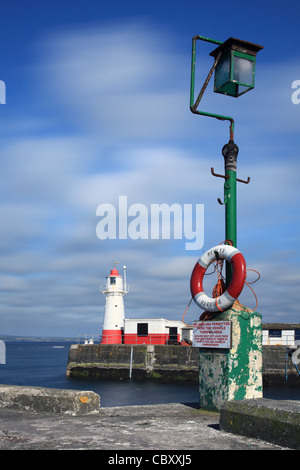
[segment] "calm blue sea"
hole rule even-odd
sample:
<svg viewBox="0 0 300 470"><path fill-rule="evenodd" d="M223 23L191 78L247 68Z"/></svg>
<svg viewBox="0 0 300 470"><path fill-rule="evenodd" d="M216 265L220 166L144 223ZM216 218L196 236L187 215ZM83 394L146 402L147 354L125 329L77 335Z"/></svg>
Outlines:
<svg viewBox="0 0 300 470"><path fill-rule="evenodd" d="M151 382L118 381L104 381L89 379L66 378L66 370L69 350L71 343L63 342L5 342L6 348L6 364L0 364L0 383L10 385L22 385L48 387L62 389L91 390L101 395L101 407L172 403L198 403L198 384L163 384ZM264 398L300 400L300 387L287 387L284 383L282 387L269 387L264 389Z"/></svg>

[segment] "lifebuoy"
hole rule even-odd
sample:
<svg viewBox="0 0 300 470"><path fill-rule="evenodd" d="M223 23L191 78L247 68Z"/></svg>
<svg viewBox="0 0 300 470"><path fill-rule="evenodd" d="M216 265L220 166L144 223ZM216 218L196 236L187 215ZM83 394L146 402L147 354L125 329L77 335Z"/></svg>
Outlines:
<svg viewBox="0 0 300 470"><path fill-rule="evenodd" d="M217 245L202 255L194 267L191 277L190 286L193 299L199 307L209 312L214 312L220 310L224 310L230 307L239 296L244 286L246 275L246 263L244 257L238 249L229 245ZM232 277L229 285L227 289L223 294L216 298L209 297L204 293L203 282L203 278L206 271L210 264L217 259L225 259L231 264L232 270Z"/></svg>

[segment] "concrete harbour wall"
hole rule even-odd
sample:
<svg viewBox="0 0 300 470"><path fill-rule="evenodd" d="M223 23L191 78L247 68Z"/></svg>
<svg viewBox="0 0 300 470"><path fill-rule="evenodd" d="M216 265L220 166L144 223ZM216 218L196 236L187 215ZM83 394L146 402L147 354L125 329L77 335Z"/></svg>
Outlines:
<svg viewBox="0 0 300 470"><path fill-rule="evenodd" d="M287 377L287 384L291 385L300 386L300 377L294 364L289 356L287 358L287 346L277 345L275 346L263 346L263 381L265 385L274 385L278 384L279 385L286 382L286 375ZM297 349L293 347L289 349L292 353ZM297 368L300 369L300 363Z"/></svg>
<svg viewBox="0 0 300 470"><path fill-rule="evenodd" d="M288 401L264 399L256 399L254 400L228 401L224 405L221 410L219 424L221 432L222 431L258 439L284 446L288 448L300 450L300 404L296 401Z"/></svg>
<svg viewBox="0 0 300 470"><path fill-rule="evenodd" d="M167 382L172 382L189 381L193 382L198 380L199 370L198 365L199 357L198 359L199 352L197 348L183 346L163 345L115 345L101 344L99 345L72 345L70 350L67 371L67 377L87 377L103 379L111 379L155 380Z"/></svg>
<svg viewBox="0 0 300 470"><path fill-rule="evenodd" d="M67 377L87 377L114 380L112 379L155 380L167 382L185 381L197 382L199 378L199 349L194 347L171 345L105 345L97 344L91 345L75 344L70 347L67 369ZM286 346L263 346L263 384L281 384L286 382ZM300 385L300 378L289 356L287 362L287 383L291 385Z"/></svg>

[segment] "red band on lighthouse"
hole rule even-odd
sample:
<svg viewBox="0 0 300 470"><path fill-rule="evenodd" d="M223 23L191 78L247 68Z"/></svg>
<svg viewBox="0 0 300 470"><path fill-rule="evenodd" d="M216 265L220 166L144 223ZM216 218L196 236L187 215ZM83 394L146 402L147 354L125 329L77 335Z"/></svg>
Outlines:
<svg viewBox="0 0 300 470"><path fill-rule="evenodd" d="M102 333L102 344L122 344L122 330L120 329L116 330L103 330Z"/></svg>

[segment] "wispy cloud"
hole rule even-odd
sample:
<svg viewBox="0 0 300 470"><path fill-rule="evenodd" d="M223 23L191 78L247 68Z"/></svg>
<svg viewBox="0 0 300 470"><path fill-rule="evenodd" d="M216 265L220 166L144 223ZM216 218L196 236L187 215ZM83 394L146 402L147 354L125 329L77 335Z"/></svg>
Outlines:
<svg viewBox="0 0 300 470"><path fill-rule="evenodd" d="M3 202L0 211L2 226L0 243L1 257L1 319L4 332L22 334L64 334L97 333L101 331L104 303L99 287L115 260L127 265L131 289L125 301L128 316L181 318L190 296L189 279L194 264L203 251L224 240L224 208L215 200L223 195L223 181L210 175L210 166L223 173L222 145L228 140L226 124L194 116L188 111L189 71L184 70L186 58L163 49L166 37L149 26L146 39L143 25L125 24L111 28L82 28L53 33L42 41L36 63L32 69L34 105L23 124L27 130L24 136L21 117L15 132L1 144L1 191ZM259 295L259 308L265 321L279 320L298 321L297 290L299 257L297 247L299 229L296 145L298 134L297 107L291 104L286 86L294 78L295 63L286 66L265 66L266 75L252 95L232 104L233 116L238 116L237 139L239 147L239 178L252 177L250 185L238 184L238 241L249 267L260 270L262 277L255 287ZM205 205L205 244L200 252L186 252L182 240L99 240L96 235L96 208L102 203L118 204L119 195L127 195L129 204L173 203ZM279 151L276 139L280 129L285 129L290 137L288 150ZM205 99L204 106L229 106L226 96L216 104L214 97ZM201 311L192 304L187 320L197 319ZM254 304L251 292L244 291L244 296L250 307ZM287 311L282 298L289 298ZM36 116L42 116L42 128Z"/></svg>

